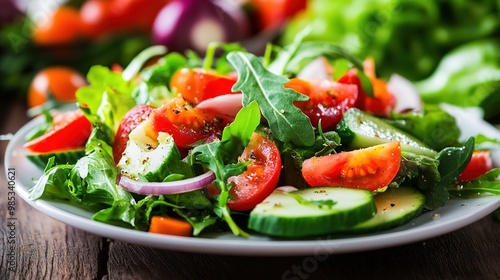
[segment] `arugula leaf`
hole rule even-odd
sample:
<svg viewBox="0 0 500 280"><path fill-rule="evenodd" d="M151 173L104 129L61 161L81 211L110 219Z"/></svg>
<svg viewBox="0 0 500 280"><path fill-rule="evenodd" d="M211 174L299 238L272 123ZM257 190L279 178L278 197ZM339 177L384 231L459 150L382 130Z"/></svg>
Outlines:
<svg viewBox="0 0 500 280"><path fill-rule="evenodd" d="M215 172L216 178L212 183L219 188L220 194L216 197L217 203L214 207L214 212L220 217L224 219L230 228L234 235L246 237L249 235L237 226L232 218L227 203L230 198L229 191L231 186L227 184L228 178L243 173L246 169L249 163L241 162L237 162L238 157L249 142L252 135L260 122L260 112L257 103L254 101L247 106L243 107L236 116L234 121L224 129L221 140L203 144L195 147L191 150L188 156L189 165L200 164Z"/></svg>
<svg viewBox="0 0 500 280"><path fill-rule="evenodd" d="M308 100L308 97L299 93L294 90L284 88L284 86L289 80L282 76L273 74L266 69L258 58L252 54L240 52L231 52L227 57L238 73L238 81L233 87L233 91L241 91L243 94L243 105L247 107L254 99L258 103L263 115L267 120L271 130L276 138L282 142L286 142L290 141L299 146L310 146L314 144L314 130L308 117L299 109L293 105L293 101L303 101Z"/></svg>
<svg viewBox="0 0 500 280"><path fill-rule="evenodd" d="M426 197L426 203L424 207L431 210L436 209L443 206L449 198L449 187L453 185L470 160L474 149L474 138L470 138L463 147L449 147L442 150L436 157L439 161L439 167L438 169L441 175L440 181L432 188L428 190L424 190L423 192Z"/></svg>

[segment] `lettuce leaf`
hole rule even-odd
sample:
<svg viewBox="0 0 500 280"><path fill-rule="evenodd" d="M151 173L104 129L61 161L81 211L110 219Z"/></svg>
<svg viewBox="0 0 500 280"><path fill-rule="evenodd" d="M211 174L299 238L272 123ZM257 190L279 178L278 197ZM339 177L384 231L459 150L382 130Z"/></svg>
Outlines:
<svg viewBox="0 0 500 280"><path fill-rule="evenodd" d="M109 127L112 131L116 131L123 117L132 107L136 105L136 101L132 97L132 93L136 85L134 81L125 81L120 73L115 73L108 68L103 66L93 66L89 71L87 75L87 79L91 85L80 88L76 93L76 97L80 107L90 122L94 123L99 122Z"/></svg>

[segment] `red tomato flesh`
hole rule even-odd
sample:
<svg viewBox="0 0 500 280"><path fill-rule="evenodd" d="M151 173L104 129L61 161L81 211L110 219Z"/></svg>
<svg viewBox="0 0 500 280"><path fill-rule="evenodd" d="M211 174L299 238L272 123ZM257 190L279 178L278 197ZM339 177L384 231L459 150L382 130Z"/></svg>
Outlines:
<svg viewBox="0 0 500 280"><path fill-rule="evenodd" d="M198 68L193 69L183 68L176 71L172 77L170 83L170 88L174 91L182 95L185 100L190 103L197 104L204 100L226 94L232 93L232 88L237 80L237 76L228 76L220 75L212 71L208 71Z"/></svg>
<svg viewBox="0 0 500 280"><path fill-rule="evenodd" d="M25 144L24 147L32 152L39 153L44 153L60 151L83 147L91 134L92 126L81 110L76 110L67 112L60 113L54 116L52 125L48 132Z"/></svg>
<svg viewBox="0 0 500 280"><path fill-rule="evenodd" d="M250 4L255 8L258 19L259 29L277 28L293 16L301 11L306 9L307 4L307 0L250 0Z"/></svg>
<svg viewBox="0 0 500 280"><path fill-rule="evenodd" d="M171 134L177 146L184 148L188 148L195 142L213 137L220 134L229 121L223 117L219 116L207 111L200 110L188 103L181 97L177 97L170 100L161 107L152 111L150 116L152 127L155 132L165 132Z"/></svg>
<svg viewBox="0 0 500 280"><path fill-rule="evenodd" d="M400 167L401 157L401 150L399 142L392 142L374 146L368 148L311 158L304 161L302 167L302 174L307 183L313 187L320 186L332 186L365 189L371 191L375 191L388 185L395 177Z"/></svg>
<svg viewBox="0 0 500 280"><path fill-rule="evenodd" d="M129 139L129 135L131 131L137 127L141 122L147 119L150 113L154 108L153 106L141 104L134 107L127 112L121 122L115 135L113 146L113 156L115 163L119 162L126 147Z"/></svg>
<svg viewBox="0 0 500 280"><path fill-rule="evenodd" d="M344 112L353 107L356 101L358 94L358 88L353 85L343 84L327 80L311 81L295 78L289 81L285 86L285 88L290 88L302 94L307 95L310 99L307 101L298 101L294 103L305 114L309 117L313 126L316 127L321 119L322 130L327 130L336 126L341 119Z"/></svg>
<svg viewBox="0 0 500 280"><path fill-rule="evenodd" d="M352 84L357 86L359 94L355 104L355 107L368 112L378 115L388 115L395 102L394 96L390 93L384 80L377 78L375 72L375 66L372 59L367 59L364 64L364 73L370 78L373 88L373 97L367 95L361 87L361 82L357 74L357 69L352 69L350 70L340 78L338 82L346 84Z"/></svg>
<svg viewBox="0 0 500 280"><path fill-rule="evenodd" d="M242 161L252 161L245 172L237 176L233 176L228 179L228 182L233 184L230 190L230 195L234 200L228 200L228 206L231 210L242 211L251 210L273 192L278 182L281 170L281 159L279 150L273 141L258 133L254 133L252 136L248 145L244 150L241 156Z"/></svg>
<svg viewBox="0 0 500 280"><path fill-rule="evenodd" d="M483 175L489 171L493 168L493 164L491 156L489 151L474 151L471 159L457 180L462 181L471 180Z"/></svg>

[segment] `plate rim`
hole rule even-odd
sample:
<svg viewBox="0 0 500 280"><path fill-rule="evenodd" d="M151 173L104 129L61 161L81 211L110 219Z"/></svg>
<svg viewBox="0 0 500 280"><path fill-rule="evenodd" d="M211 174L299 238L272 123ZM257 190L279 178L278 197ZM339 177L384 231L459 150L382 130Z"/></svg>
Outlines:
<svg viewBox="0 0 500 280"><path fill-rule="evenodd" d="M41 199L34 201L29 199L28 188L20 182L20 178L16 175L16 193L26 202L37 210L50 217L63 223L100 236L131 243L163 249L197 253L248 256L279 256L333 254L351 253L393 247L418 242L449 233L466 226L485 217L500 206L500 196L486 196L475 199L478 203L478 208L451 220L436 219L434 226L426 224L401 230L395 229L378 233L344 238L327 239L327 237L319 237L313 240L270 240L248 239L233 236L209 238L203 237L183 237L155 234L124 228L102 223L56 207L58 203ZM21 127L9 142L5 152L4 164L5 172L13 165L14 157L24 157L20 160L31 165L22 152L17 154L18 149L24 142L24 136L43 119L35 118ZM440 213L441 208L434 211L426 212L426 216ZM465 202L472 201L455 198L449 200Z"/></svg>

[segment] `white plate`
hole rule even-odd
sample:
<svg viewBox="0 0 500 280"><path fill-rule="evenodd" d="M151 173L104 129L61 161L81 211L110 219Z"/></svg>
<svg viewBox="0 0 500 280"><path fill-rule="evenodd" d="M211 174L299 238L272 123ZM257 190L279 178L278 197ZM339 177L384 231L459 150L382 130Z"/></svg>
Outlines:
<svg viewBox="0 0 500 280"><path fill-rule="evenodd" d="M16 169L16 190L19 196L35 208L49 216L69 225L98 235L118 240L160 248L183 251L220 254L266 256L277 255L316 255L348 253L390 247L420 241L448 233L470 224L486 216L500 206L500 197L484 197L472 199L451 199L444 207L432 212L426 212L413 221L403 226L376 234L364 235L346 238L334 237L324 237L307 240L274 240L268 237L258 236L252 236L247 239L232 236L231 233L200 237L180 237L147 233L118 227L91 220L92 213L67 204L42 200L32 201L28 200L28 190L33 184L33 178L41 177L42 171L36 167L25 157L26 153L23 147L25 135L39 123L41 119L30 122L18 131L7 147L5 159L5 169L12 168Z"/></svg>

